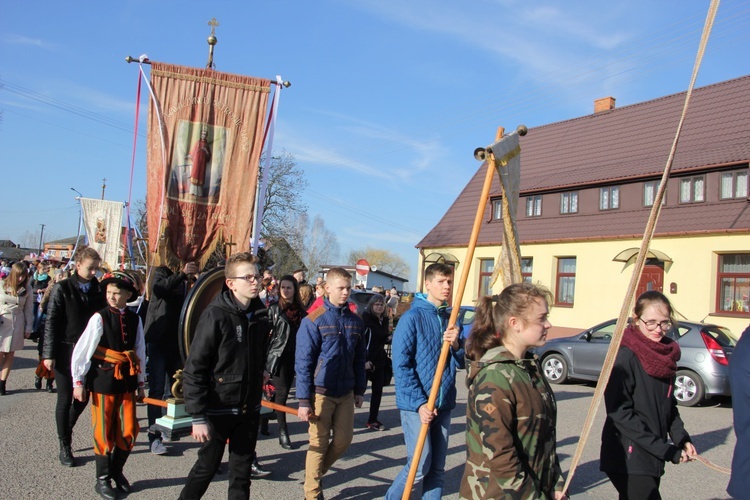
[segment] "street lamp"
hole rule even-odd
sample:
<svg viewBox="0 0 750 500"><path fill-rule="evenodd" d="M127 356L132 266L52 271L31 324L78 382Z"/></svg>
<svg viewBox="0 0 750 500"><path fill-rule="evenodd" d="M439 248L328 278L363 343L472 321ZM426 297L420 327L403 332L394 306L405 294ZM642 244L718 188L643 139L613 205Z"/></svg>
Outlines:
<svg viewBox="0 0 750 500"><path fill-rule="evenodd" d="M79 191L72 187L70 187L70 190L74 191L77 194L82 198L83 197L82 193L79 192Z"/></svg>

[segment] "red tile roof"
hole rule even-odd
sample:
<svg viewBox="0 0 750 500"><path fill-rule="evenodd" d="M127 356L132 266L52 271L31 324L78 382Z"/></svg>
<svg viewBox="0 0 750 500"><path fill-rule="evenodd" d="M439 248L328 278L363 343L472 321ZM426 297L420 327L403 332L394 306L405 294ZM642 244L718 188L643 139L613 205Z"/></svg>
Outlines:
<svg viewBox="0 0 750 500"><path fill-rule="evenodd" d="M574 187L594 186L598 184L635 182L646 177L658 178L665 166L685 99L685 92L649 101L530 129L527 136L521 138L521 194L567 191ZM747 163L750 159L750 75L694 90L672 169L672 175L717 166ZM584 239L642 234L649 212L648 208L557 216L559 208L546 205L541 218L521 218L518 222L521 243L552 239ZM656 233L750 230L750 204L745 200L663 207ZM487 165L483 163L437 225L418 243L416 247L467 246ZM500 244L502 231L500 222L485 222L480 231L479 244ZM495 175L491 193L499 194L499 180ZM490 219L487 207L485 220Z"/></svg>

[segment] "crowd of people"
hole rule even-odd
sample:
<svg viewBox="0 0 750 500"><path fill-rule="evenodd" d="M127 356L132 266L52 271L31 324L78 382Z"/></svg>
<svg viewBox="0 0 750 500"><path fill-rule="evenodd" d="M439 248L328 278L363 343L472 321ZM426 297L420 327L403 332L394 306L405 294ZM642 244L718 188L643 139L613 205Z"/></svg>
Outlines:
<svg viewBox="0 0 750 500"><path fill-rule="evenodd" d="M0 288L0 395L6 395L15 351L23 348L24 340L38 335L40 361L34 387L57 385L56 421L61 465L76 466L71 444L72 432L79 417L91 399L94 431L95 491L107 500L132 490L123 470L139 432L135 404L143 400L147 384L149 398L162 400L169 396L174 374L182 368L185 409L192 418L192 437L201 444L197 461L187 475L180 499L201 498L211 482L229 445L228 498L249 498L251 478L268 476L254 451L259 433L270 435L269 420L275 416L280 448L295 449L287 424L288 402L292 388L298 401L296 416L309 424L303 493L306 499L324 499L323 477L352 443L355 408L361 408L370 381L369 430L386 431L377 417L391 361L385 349L392 341L392 370L405 447L405 462L384 498L401 499L417 454L414 486L424 499L442 498L452 410L456 407L457 370L467 368L466 464L458 495L466 499L533 498L564 499L562 474L556 450L557 401L531 349L545 344L549 328L550 292L537 284L519 283L478 301L471 336L463 338L460 325L449 325L448 301L452 295L453 267L432 263L424 271L424 293L418 293L393 330L398 293L395 289L374 294L360 316L349 300L353 281L346 269L332 268L313 285L306 281L303 269L276 279L270 270L260 270L252 253L237 253L224 262L224 288L201 313L184 367L179 351L179 318L188 293L201 271L195 262L153 268L150 291L144 274L132 271L110 271L98 278L101 260L95 250L86 247L76 254L71 272L44 262L2 262ZM601 435L600 466L622 499L657 499L666 461L678 464L694 460L698 453L681 419L672 390L680 352L679 345L665 335L675 323L673 306L661 292L649 291L638 297L605 391L606 419ZM148 405L148 449L157 456L169 453L156 423L163 411L161 406ZM433 408L429 403L440 353L445 346L449 352ZM272 415L261 413L263 396L282 406ZM428 426L427 437L418 451L421 427ZM750 458L734 454L738 468Z"/></svg>

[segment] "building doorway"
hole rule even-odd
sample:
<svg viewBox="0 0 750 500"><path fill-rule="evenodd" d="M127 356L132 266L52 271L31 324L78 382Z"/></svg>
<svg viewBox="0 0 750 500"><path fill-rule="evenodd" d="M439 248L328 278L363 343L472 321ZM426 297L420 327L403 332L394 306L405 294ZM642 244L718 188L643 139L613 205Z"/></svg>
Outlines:
<svg viewBox="0 0 750 500"><path fill-rule="evenodd" d="M636 298L645 292L653 290L663 293L664 275L664 262L654 259L648 259L641 274L641 275L636 292Z"/></svg>

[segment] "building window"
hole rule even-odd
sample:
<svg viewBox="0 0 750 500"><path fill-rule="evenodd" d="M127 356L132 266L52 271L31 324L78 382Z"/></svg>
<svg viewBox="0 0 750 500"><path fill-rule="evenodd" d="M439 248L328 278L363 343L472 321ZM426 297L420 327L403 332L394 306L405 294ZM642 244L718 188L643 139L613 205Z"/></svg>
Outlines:
<svg viewBox="0 0 750 500"><path fill-rule="evenodd" d="M578 212L578 191L563 193L561 195L561 203L560 212L561 214L576 213Z"/></svg>
<svg viewBox="0 0 750 500"><path fill-rule="evenodd" d="M728 312L744 314L750 314L750 254L727 254L719 256L719 266L717 275L718 281L718 289L717 312Z"/></svg>
<svg viewBox="0 0 750 500"><path fill-rule="evenodd" d="M680 184L680 203L693 203L705 201L705 178L701 176L681 179Z"/></svg>
<svg viewBox="0 0 750 500"><path fill-rule="evenodd" d="M541 216L542 208L542 195L534 195L526 198L526 217L537 217Z"/></svg>
<svg viewBox="0 0 750 500"><path fill-rule="evenodd" d="M494 268L494 259L480 259L480 265L478 298L491 295L491 279Z"/></svg>
<svg viewBox="0 0 750 500"><path fill-rule="evenodd" d="M619 208L619 186L610 186L612 187L600 188L600 210L610 210Z"/></svg>
<svg viewBox="0 0 750 500"><path fill-rule="evenodd" d="M720 199L744 198L748 198L748 171L743 172L725 173L721 175Z"/></svg>
<svg viewBox="0 0 750 500"><path fill-rule="evenodd" d="M649 181L644 183L644 192L643 196L644 200L644 206L649 207L653 206L655 199L656 194L660 185L660 181ZM662 206L666 205L666 195L662 199Z"/></svg>
<svg viewBox="0 0 750 500"><path fill-rule="evenodd" d="M492 200L492 219L490 220L502 220L502 199L494 199L496 200Z"/></svg>
<svg viewBox="0 0 750 500"><path fill-rule="evenodd" d="M533 258L521 258L521 265L522 281L527 283L531 283L532 281L533 262Z"/></svg>
<svg viewBox="0 0 750 500"><path fill-rule="evenodd" d="M558 258L558 262L556 282L556 292L555 303L558 305L565 305L572 306L574 303L576 264L576 257L568 257L566 258Z"/></svg>

